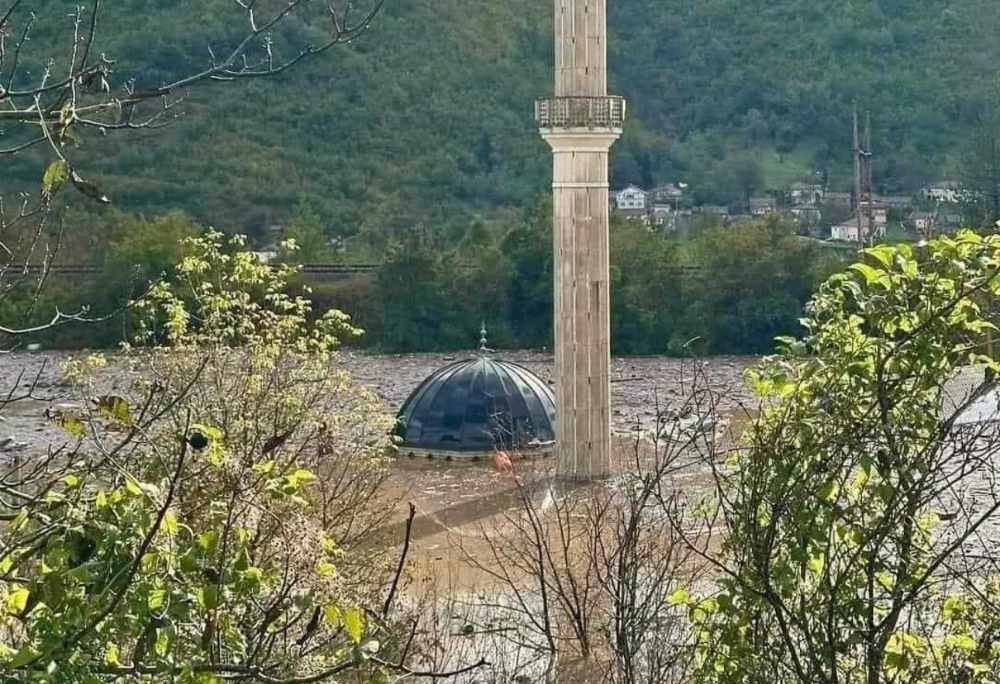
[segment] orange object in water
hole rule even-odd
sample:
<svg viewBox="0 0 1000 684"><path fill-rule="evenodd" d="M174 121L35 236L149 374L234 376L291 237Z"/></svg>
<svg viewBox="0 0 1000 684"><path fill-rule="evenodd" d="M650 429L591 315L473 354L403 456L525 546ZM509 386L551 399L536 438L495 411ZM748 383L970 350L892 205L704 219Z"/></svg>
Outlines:
<svg viewBox="0 0 1000 684"><path fill-rule="evenodd" d="M495 470L502 473L507 473L512 472L513 466L510 458L504 451L495 451L492 457L492 464Z"/></svg>

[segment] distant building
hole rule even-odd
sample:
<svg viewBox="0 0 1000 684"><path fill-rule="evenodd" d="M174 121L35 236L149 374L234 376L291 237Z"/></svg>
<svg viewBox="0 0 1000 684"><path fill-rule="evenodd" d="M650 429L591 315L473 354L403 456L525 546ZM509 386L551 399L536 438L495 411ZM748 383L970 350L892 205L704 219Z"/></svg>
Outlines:
<svg viewBox="0 0 1000 684"><path fill-rule="evenodd" d="M888 196L875 194L874 201L878 204L884 205L888 208L908 208L912 203L911 197L901 196Z"/></svg>
<svg viewBox="0 0 1000 684"><path fill-rule="evenodd" d="M834 207L853 208L853 195L849 192L824 192L823 204Z"/></svg>
<svg viewBox="0 0 1000 684"><path fill-rule="evenodd" d="M618 209L633 210L646 210L648 193L637 186L633 185L628 186L616 194L616 201Z"/></svg>
<svg viewBox="0 0 1000 684"><path fill-rule="evenodd" d="M677 211L668 204L655 204L650 213L652 224L672 230L676 227Z"/></svg>
<svg viewBox="0 0 1000 684"><path fill-rule="evenodd" d="M724 206L712 205L704 205L697 208L697 211L703 215L705 215L718 218L726 222L730 218L728 208Z"/></svg>
<svg viewBox="0 0 1000 684"><path fill-rule="evenodd" d="M848 222L831 226L831 239L839 241L858 242L858 226L856 221L853 220Z"/></svg>
<svg viewBox="0 0 1000 684"><path fill-rule="evenodd" d="M927 199L939 202L952 203L957 203L961 201L962 197L961 189L959 183L955 181L940 181L924 188L922 191L923 196Z"/></svg>
<svg viewBox="0 0 1000 684"><path fill-rule="evenodd" d="M843 223L835 225L831 227L831 239L852 242L860 242L858 219L855 217ZM873 233L875 238L884 238L886 230L885 224L876 224ZM865 230L866 236L868 233L868 221L866 216L862 215L862 219L861 223Z"/></svg>
<svg viewBox="0 0 1000 684"><path fill-rule="evenodd" d="M823 202L824 192L823 186L819 184L815 184L796 182L791 185L789 194L792 204L796 206L805 205L818 205Z"/></svg>
<svg viewBox="0 0 1000 684"><path fill-rule="evenodd" d="M801 225L808 226L818 223L822 217L821 209L817 206L809 204L794 206L788 211Z"/></svg>
<svg viewBox="0 0 1000 684"><path fill-rule="evenodd" d="M770 197L751 197L749 201L751 215L756 216L764 216L776 212L776 201Z"/></svg>
<svg viewBox="0 0 1000 684"><path fill-rule="evenodd" d="M888 221L888 208L873 203L870 209L868 203L862 203L861 210L862 214L867 218L870 210L872 214L875 225L886 225Z"/></svg>
<svg viewBox="0 0 1000 684"><path fill-rule="evenodd" d="M654 205L676 204L683 198L683 190L675 184L670 183L651 190L648 194L647 200Z"/></svg>

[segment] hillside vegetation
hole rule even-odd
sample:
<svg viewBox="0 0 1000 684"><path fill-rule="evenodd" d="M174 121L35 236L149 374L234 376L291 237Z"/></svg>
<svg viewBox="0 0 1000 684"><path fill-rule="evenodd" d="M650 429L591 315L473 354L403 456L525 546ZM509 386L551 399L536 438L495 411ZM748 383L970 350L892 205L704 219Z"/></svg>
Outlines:
<svg viewBox="0 0 1000 684"><path fill-rule="evenodd" d="M244 87L201 90L184 104L185 118L168 129L112 142L85 140L99 155L92 168L120 207L153 214L181 207L203 222L261 236L268 226L288 220L298 200L307 199L318 212L329 235L352 235L367 226L398 234L419 223L460 236L474 214L501 219L531 204L548 183L549 158L532 122L532 101L550 90L552 53L550 4L526 0L391 0L373 29L360 40L284 76ZM849 166L849 108L854 97L872 110L879 161L876 183L886 192L902 191L951 172L952 151L984 104L983 93L997 68L1000 4L985 0L612 0L609 11L612 90L629 97L632 119L613 159L614 184L686 181L700 201L724 203L741 194L740 168L759 163L766 184L776 186L804 173L827 172L833 185L845 182ZM102 32L108 52L141 84L156 84L208 60L208 46L223 46L237 34L227 24L229 0L148 2L128 0L109 5ZM41 56L64 54L46 48L71 20L62 13L45 11L34 26L31 55L38 70ZM40 161L27 155L4 163L2 190L35 185ZM313 29L296 18L281 29L289 37L307 37Z"/></svg>

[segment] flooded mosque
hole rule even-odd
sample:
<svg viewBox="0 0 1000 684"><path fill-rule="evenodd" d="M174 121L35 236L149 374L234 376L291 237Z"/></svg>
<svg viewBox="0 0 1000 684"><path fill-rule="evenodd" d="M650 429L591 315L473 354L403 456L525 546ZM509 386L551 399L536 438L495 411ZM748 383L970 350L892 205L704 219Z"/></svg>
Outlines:
<svg viewBox="0 0 1000 684"><path fill-rule="evenodd" d="M396 432L399 453L406 456L466 460L493 459L498 452L513 452L523 456L545 456L553 454L555 445L555 399L545 382L529 370L517 364L490 357L484 325L481 331L480 349L473 357L451 363L431 374L415 389L399 411Z"/></svg>

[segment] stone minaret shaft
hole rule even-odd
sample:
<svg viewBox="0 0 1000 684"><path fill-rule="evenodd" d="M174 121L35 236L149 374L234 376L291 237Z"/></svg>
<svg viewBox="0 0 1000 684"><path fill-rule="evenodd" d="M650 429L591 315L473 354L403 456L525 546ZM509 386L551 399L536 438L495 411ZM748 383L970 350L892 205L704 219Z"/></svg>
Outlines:
<svg viewBox="0 0 1000 684"><path fill-rule="evenodd" d="M625 113L624 99L607 95L606 40L606 0L555 0L555 97L536 103L536 115L544 139L552 146L554 160L553 188L555 283L555 367L559 469L565 475L578 478L599 477L610 473L610 342L608 204L608 150L620 135Z"/></svg>

